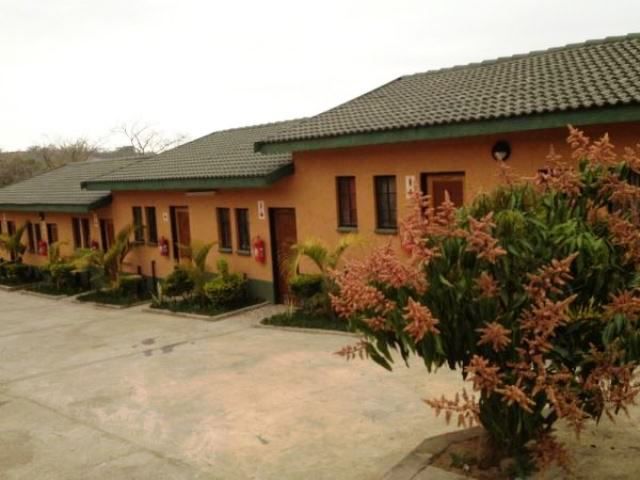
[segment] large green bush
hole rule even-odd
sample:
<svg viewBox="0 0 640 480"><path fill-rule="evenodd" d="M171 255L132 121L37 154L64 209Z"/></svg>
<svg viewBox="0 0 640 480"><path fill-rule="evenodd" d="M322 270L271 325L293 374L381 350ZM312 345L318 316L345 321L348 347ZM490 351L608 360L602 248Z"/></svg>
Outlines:
<svg viewBox="0 0 640 480"><path fill-rule="evenodd" d="M504 185L476 199L470 207L457 212L449 201L435 210L422 198L402 226L402 243L411 260L400 260L390 247L378 251L365 261L351 262L335 278L340 291L333 299L334 308L363 335L362 341L339 352L349 358L364 354L388 369L393 361L392 348L407 362L412 354L419 356L429 371L442 366L461 370L474 392L450 398L426 399L434 410L456 418L459 425L481 424L491 437L493 455L482 461L495 464L502 456L513 456L521 474L554 461L567 466L568 453L553 435L554 424L561 418L579 434L586 421L626 409L639 392L633 376L640 359L640 228L640 186L640 157L628 150L623 161L617 161L607 137L593 143L574 129L569 139L578 171L552 153L546 170L540 172L534 182L517 180L506 172Z"/></svg>
<svg viewBox="0 0 640 480"><path fill-rule="evenodd" d="M167 276L163 283L163 290L164 294L170 297L185 297L190 295L194 287L194 283L186 270L182 268L178 267L168 276Z"/></svg>
<svg viewBox="0 0 640 480"><path fill-rule="evenodd" d="M229 307L240 306L248 301L248 281L240 275L236 273L229 273L228 263L222 259L218 261L218 274L216 277L204 284L204 292L208 299L213 305L223 307Z"/></svg>

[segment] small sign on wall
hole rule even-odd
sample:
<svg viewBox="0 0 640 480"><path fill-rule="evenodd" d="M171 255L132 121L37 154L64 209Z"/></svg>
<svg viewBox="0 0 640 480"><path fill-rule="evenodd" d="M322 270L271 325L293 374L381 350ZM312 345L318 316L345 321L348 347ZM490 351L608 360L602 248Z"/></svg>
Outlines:
<svg viewBox="0 0 640 480"><path fill-rule="evenodd" d="M258 201L257 203L258 213L258 217L260 220L264 220L266 217L265 209L265 205L264 201Z"/></svg>
<svg viewBox="0 0 640 480"><path fill-rule="evenodd" d="M405 176L405 186L406 198L410 198L415 192L415 186L416 178L413 174L409 176Z"/></svg>
<svg viewBox="0 0 640 480"><path fill-rule="evenodd" d="M169 221L169 215L166 211L162 213L162 219L164 223L168 223Z"/></svg>

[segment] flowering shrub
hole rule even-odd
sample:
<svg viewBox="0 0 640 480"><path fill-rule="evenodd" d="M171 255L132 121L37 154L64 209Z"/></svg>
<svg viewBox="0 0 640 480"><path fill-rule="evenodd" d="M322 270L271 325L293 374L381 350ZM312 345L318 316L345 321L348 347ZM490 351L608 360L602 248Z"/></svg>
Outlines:
<svg viewBox="0 0 640 480"><path fill-rule="evenodd" d="M551 150L547 167L533 179L516 179L504 168L504 183L489 194L480 195L470 206L457 211L448 200L436 209L429 207L428 198L417 198L411 213L402 223L401 242L411 261L400 260L391 247L381 248L365 260L353 261L334 274L340 292L331 299L335 310L363 335L361 341L338 352L348 358L367 356L389 370L392 362L391 349L397 350L406 363L411 354L419 355L429 371L442 366L460 369L472 392L463 391L454 398L432 398L424 401L438 414L443 411L448 421L454 415L461 427L480 423L488 433L495 457L483 461L493 463L505 456L513 456L521 473L555 462L569 469L569 454L553 435L555 421L562 419L579 434L587 420L624 411L640 391L633 375L640 357L640 277L637 270L640 265L640 155L630 148L619 162L607 135L595 142L569 127L573 162L565 162Z"/></svg>

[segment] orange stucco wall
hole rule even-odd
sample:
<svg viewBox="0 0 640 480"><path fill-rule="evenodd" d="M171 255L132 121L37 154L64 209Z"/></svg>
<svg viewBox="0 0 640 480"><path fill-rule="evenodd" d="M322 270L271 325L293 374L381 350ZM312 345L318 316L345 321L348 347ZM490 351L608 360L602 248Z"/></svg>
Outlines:
<svg viewBox="0 0 640 480"><path fill-rule="evenodd" d="M250 237L261 236L267 243L267 262L261 265L251 257L235 252L237 241L235 214L231 215L234 253L222 253L215 250L209 257L209 264L213 269L217 259L224 256L229 262L232 270L245 274L252 279L269 282L273 280L270 254L269 207L295 208L298 239L318 238L333 246L343 233L338 232L335 177L345 175L356 176L358 231L363 243L350 254L367 250L370 245L382 242L397 242L395 235L376 234L373 180L374 175L396 175L398 194L398 218L403 216L406 206L405 177L413 176L419 188L421 173L465 172L464 198L468 203L477 193L491 189L498 181L496 164L491 155L491 147L500 139L510 141L512 151L508 163L518 175L532 176L543 165L551 144L568 159L567 129L548 130L457 139L301 152L294 154L295 174L279 181L271 187L262 189L224 190L209 193L191 194L183 192L114 192L111 207L98 215L113 218L116 231L132 222L132 206L156 206L158 236L171 240L171 224L168 212L171 206L189 206L192 241L203 243L218 239L216 207L248 208L250 213ZM162 258L157 246L139 246L126 259L131 272L140 269L144 275L152 275L152 262L155 262L155 273L159 278L169 274L175 265L172 255ZM608 132L621 153L623 147L637 144L640 140L640 123L627 123L586 128L586 133L594 138ZM59 223L60 239L71 243L71 215L48 214L47 219ZM16 219L17 224L27 219L37 220L37 215L13 214L6 212L7 219ZM258 218L258 201L265 202L265 219ZM92 218L93 238L99 239L98 225Z"/></svg>
<svg viewBox="0 0 640 480"><path fill-rule="evenodd" d="M46 223L52 223L57 225L58 233L58 239L61 244L60 251L63 256L70 256L73 252L72 217L87 218L90 220L91 233L91 239L100 242L100 238L99 219L106 218L111 218L111 207L109 206L94 211L88 214L77 214L63 213L43 212L44 218L41 220L39 212L26 212L0 211L0 220L2 223L2 232L7 234L7 221L14 221L17 228L28 222L41 225L42 239L47 241L47 236ZM41 265L47 262L47 257L26 251L23 256L23 261L28 264L35 265ZM21 240L24 245L28 245L27 234L26 230ZM6 252L1 252L0 256L6 256Z"/></svg>

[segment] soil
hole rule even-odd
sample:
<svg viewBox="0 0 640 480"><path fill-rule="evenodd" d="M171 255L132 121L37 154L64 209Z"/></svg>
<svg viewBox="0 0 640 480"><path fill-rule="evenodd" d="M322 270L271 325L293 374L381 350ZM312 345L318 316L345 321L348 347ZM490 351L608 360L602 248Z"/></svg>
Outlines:
<svg viewBox="0 0 640 480"><path fill-rule="evenodd" d="M433 466L478 480L507 480L511 478L508 471L501 471L500 467L496 466L487 468L481 468L479 464L482 458L487 458L486 435L481 435L464 441L450 444L445 450L433 458L431 462Z"/></svg>

